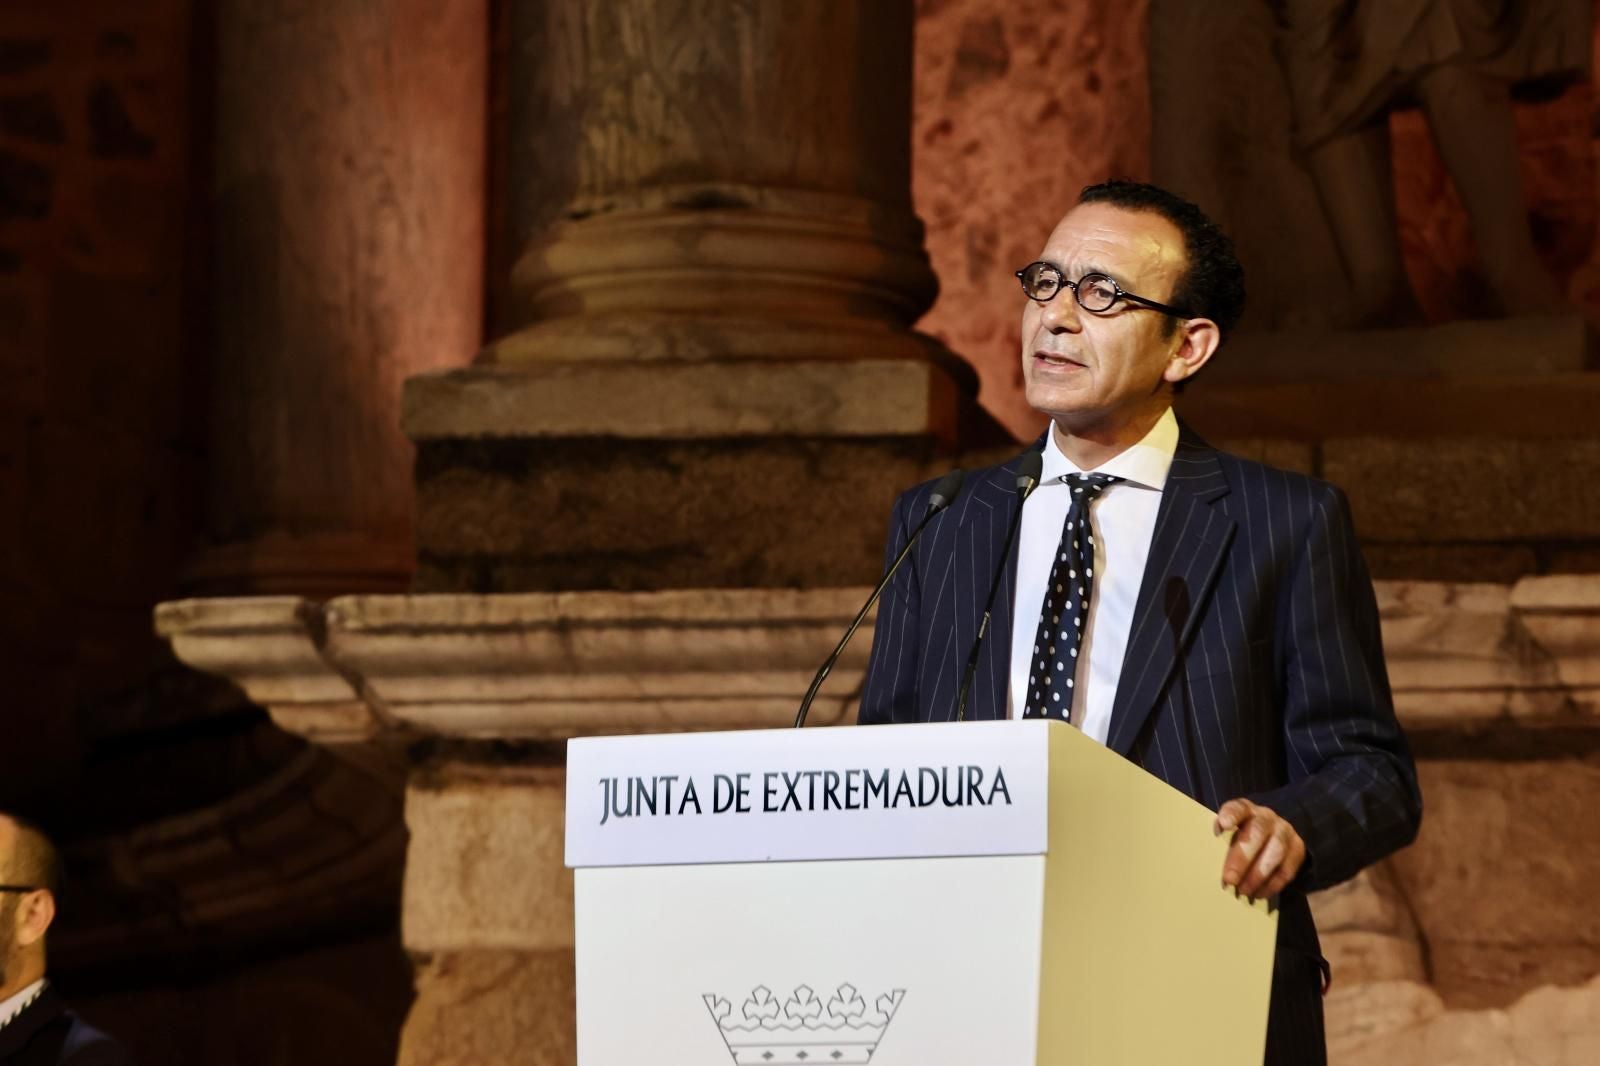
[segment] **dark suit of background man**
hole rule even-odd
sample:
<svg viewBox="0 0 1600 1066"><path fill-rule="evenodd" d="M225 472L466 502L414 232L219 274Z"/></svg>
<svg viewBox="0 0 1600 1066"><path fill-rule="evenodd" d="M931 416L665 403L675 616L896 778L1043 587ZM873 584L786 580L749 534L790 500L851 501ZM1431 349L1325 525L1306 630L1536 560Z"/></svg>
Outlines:
<svg viewBox="0 0 1600 1066"><path fill-rule="evenodd" d="M1177 387L1204 367L1244 309L1243 275L1227 237L1194 206L1152 185L1116 182L1090 187L1050 235L1038 262L1023 270L1022 361L1028 402L1053 420L1043 439L1044 477L1026 505L967 709L969 719L1068 715L1084 731L1218 813L1214 831L1233 833L1221 881L1252 898L1278 896L1281 905L1266 1062L1302 1065L1326 1062L1321 1000L1326 970L1305 893L1337 883L1414 839L1422 810L1414 766L1392 709L1371 582L1357 546L1345 498L1334 486L1216 451L1178 422L1170 407ZM1017 501L1014 461L970 475L966 494L931 526L882 601L860 713L862 723L943 721L955 717L958 685ZM892 558L926 508L926 484L896 502L888 551ZM1087 509L1090 529L1068 529L1076 474L1113 475ZM1085 556L1066 562L1074 538L1093 536Z"/></svg>
<svg viewBox="0 0 1600 1066"><path fill-rule="evenodd" d="M38 828L0 812L0 1066L124 1066L128 1061L119 1046L72 1014L46 979L45 937L55 914L55 899L60 879L60 861L55 848Z"/></svg>

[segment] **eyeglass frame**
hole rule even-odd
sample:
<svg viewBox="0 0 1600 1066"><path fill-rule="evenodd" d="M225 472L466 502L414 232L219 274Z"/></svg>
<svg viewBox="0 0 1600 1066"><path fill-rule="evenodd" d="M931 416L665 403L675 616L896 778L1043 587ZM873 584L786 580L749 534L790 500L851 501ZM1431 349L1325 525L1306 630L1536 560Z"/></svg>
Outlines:
<svg viewBox="0 0 1600 1066"><path fill-rule="evenodd" d="M1073 291L1075 300L1083 310L1099 315L1110 313L1120 300L1136 306L1142 306L1181 319L1196 318L1190 311L1165 304L1134 294L1126 290L1110 275L1097 271L1086 272L1075 281L1067 280L1065 272L1061 267L1048 261L1037 260L1014 272L1027 298L1041 304L1051 302L1059 293L1060 289L1048 297L1041 299L1029 293L1024 276L1032 267L1039 266L1048 267L1057 273L1061 285ZM1079 285L1087 278L1103 278L1111 284L1116 294L1111 303L1104 308L1096 310L1086 307L1080 295Z"/></svg>
<svg viewBox="0 0 1600 1066"><path fill-rule="evenodd" d="M45 886L4 885L6 884L0 884L0 893L12 892L13 893L26 894L43 890Z"/></svg>

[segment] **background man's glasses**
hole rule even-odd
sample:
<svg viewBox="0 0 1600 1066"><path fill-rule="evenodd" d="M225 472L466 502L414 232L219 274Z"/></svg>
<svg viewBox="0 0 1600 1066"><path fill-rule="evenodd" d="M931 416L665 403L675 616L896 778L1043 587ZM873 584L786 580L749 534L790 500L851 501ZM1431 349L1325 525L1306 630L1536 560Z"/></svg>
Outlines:
<svg viewBox="0 0 1600 1066"><path fill-rule="evenodd" d="M1180 318L1194 317L1185 310L1144 298L1126 291L1113 279L1101 273L1086 273L1075 282L1066 280L1060 268L1048 262L1037 261L1016 272L1024 292L1030 299L1043 303L1053 299L1063 287L1072 289L1078 304L1084 309L1093 313L1103 313L1110 310L1119 300Z"/></svg>
<svg viewBox="0 0 1600 1066"><path fill-rule="evenodd" d="M5 893L7 892L24 894L39 891L42 886L4 885L0 885L0 893Z"/></svg>

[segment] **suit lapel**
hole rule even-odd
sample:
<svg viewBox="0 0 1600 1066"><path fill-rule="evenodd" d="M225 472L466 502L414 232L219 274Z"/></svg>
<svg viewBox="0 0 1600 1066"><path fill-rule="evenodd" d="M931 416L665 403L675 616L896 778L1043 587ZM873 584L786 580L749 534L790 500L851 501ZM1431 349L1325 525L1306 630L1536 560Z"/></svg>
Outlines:
<svg viewBox="0 0 1600 1066"><path fill-rule="evenodd" d="M1183 428L1160 504L1114 703L1107 745L1121 755L1128 755L1190 637L1206 603L1235 530L1235 522L1212 504L1229 490L1215 451Z"/></svg>
<svg viewBox="0 0 1600 1066"><path fill-rule="evenodd" d="M63 1014L65 1007L50 985L46 984L39 997L17 1015L11 1022L0 1029L0 1061L4 1061L22 1050L40 1029Z"/></svg>
<svg viewBox="0 0 1600 1066"><path fill-rule="evenodd" d="M972 558L960 562L970 568L969 603L958 603L954 694L981 621L984 602L1017 508L1016 472L1022 455L997 468L974 488L968 534L972 539ZM1004 574L996 594L987 634L969 696L966 716L970 720L1004 719L1007 715L1007 693L1009 686L1014 594L1017 568L1017 547L1014 542L1004 564ZM955 715L953 702L946 714Z"/></svg>
<svg viewBox="0 0 1600 1066"><path fill-rule="evenodd" d="M961 617L969 620L956 649L955 673L957 686L982 618L983 608L1010 522L1016 512L1015 461L999 468L981 484L975 503L979 504L970 533L973 539L973 563L970 590L971 602L963 606ZM969 698L966 717L970 720L990 720L1003 717L1009 668L1012 587L1015 581L1015 552L1005 563L1005 574L998 589Z"/></svg>

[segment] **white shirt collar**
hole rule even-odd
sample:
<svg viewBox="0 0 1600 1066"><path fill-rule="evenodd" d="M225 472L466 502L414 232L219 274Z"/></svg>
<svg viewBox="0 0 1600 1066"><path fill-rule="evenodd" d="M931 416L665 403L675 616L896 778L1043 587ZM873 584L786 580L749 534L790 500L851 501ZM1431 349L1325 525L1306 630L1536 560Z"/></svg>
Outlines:
<svg viewBox="0 0 1600 1066"><path fill-rule="evenodd" d="M1179 427L1173 410L1169 407L1141 440L1097 467L1094 471L1123 478L1129 482L1160 491L1164 489L1179 439ZM1061 452L1053 424L1047 433L1043 456L1041 484L1049 484L1070 473L1086 473Z"/></svg>
<svg viewBox="0 0 1600 1066"><path fill-rule="evenodd" d="M0 1029L5 1028L41 993L46 982L41 978L0 1003Z"/></svg>

